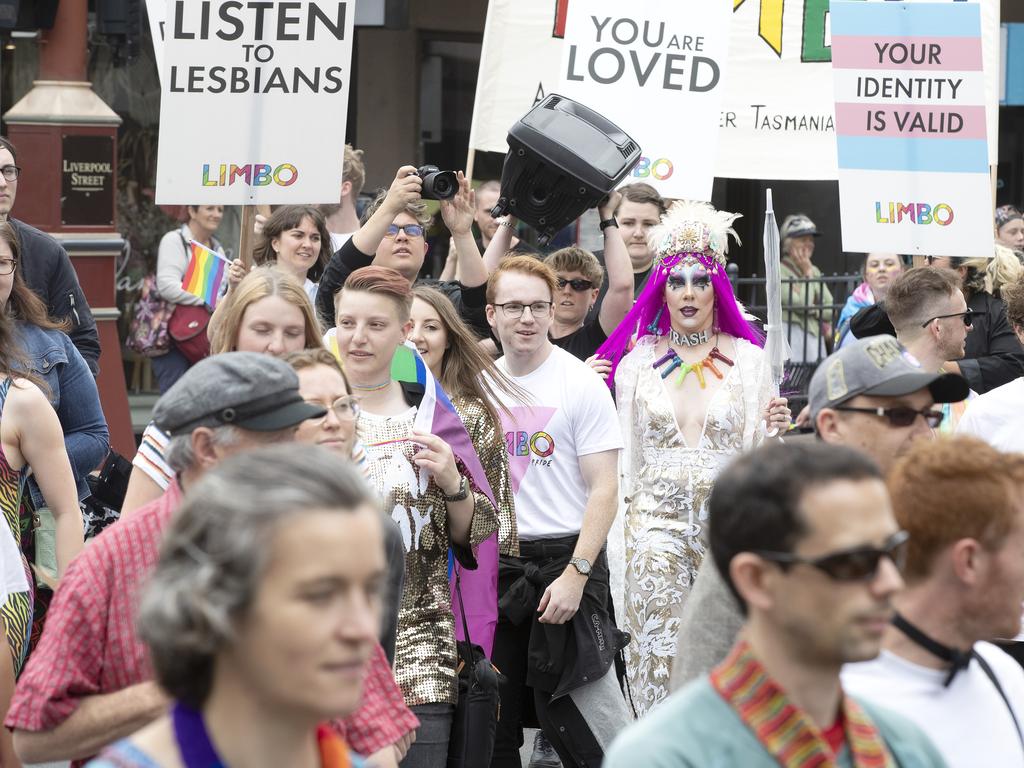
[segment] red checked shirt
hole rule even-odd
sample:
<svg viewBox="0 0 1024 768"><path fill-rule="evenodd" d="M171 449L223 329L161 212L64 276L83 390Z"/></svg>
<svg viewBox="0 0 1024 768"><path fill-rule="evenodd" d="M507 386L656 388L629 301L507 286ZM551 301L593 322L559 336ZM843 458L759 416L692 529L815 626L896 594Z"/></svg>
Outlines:
<svg viewBox="0 0 1024 768"><path fill-rule="evenodd" d="M36 732L50 731L63 722L74 712L83 697L114 692L154 678L147 650L134 631L138 596L141 587L157 564L162 533L181 500L181 490L175 481L160 498L139 509L127 520L116 523L91 542L69 566L50 607L43 634L21 675L4 724L9 728ZM405 704L379 643L368 669L361 708L337 725L354 751L368 755L384 748L418 726L418 721Z"/></svg>

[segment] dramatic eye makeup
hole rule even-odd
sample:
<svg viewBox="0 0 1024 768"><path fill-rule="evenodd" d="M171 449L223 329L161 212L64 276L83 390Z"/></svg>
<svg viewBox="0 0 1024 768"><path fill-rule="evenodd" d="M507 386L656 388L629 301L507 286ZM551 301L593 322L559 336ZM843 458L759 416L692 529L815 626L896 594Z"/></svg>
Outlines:
<svg viewBox="0 0 1024 768"><path fill-rule="evenodd" d="M711 283L710 276L705 267L695 260L688 259L672 268L667 281L670 289L677 290L688 284L694 289L707 289Z"/></svg>

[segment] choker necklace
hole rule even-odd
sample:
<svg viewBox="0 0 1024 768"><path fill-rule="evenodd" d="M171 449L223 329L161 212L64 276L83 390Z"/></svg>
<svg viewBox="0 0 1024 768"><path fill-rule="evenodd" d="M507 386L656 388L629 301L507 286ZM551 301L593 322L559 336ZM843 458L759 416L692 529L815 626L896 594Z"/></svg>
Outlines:
<svg viewBox="0 0 1024 768"><path fill-rule="evenodd" d="M381 384L365 386L353 383L352 388L365 392L373 392L382 390L389 386L393 381L390 379Z"/></svg>
<svg viewBox="0 0 1024 768"><path fill-rule="evenodd" d="M692 364L684 362L673 348L669 348L664 355L652 364L652 368L657 369L664 367L660 372L661 378L665 379L678 368L679 374L676 382L677 386L682 385L689 373L694 372L702 390L706 385L703 369L706 368L720 380L724 378L723 374L716 366L714 361L719 361L730 367L734 366L734 362L729 358L720 352L717 346L718 339L716 337L716 343L708 355L701 360Z"/></svg>
<svg viewBox="0 0 1024 768"><path fill-rule="evenodd" d="M901 615L897 613L893 619L893 626L898 629L912 641L932 655L951 665L943 687L948 687L960 671L967 669L972 659L976 658L975 650L962 651L943 644L927 635L908 621Z"/></svg>
<svg viewBox="0 0 1024 768"><path fill-rule="evenodd" d="M707 329L686 335L681 334L670 328L670 340L672 344L683 346L695 346L705 343L709 340L709 333Z"/></svg>

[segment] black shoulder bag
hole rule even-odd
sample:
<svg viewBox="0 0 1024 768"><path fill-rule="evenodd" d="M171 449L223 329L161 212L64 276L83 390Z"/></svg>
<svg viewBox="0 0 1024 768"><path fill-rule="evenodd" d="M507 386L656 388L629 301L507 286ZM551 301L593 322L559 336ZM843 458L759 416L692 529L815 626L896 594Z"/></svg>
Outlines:
<svg viewBox="0 0 1024 768"><path fill-rule="evenodd" d="M461 567L456 563L455 567L456 591L466 640L457 642L458 662L457 673L458 697L449 744L447 768L489 768L494 748L497 722L500 716L499 682L504 678L486 656L480 646L473 644L471 640L462 599L460 577Z"/></svg>

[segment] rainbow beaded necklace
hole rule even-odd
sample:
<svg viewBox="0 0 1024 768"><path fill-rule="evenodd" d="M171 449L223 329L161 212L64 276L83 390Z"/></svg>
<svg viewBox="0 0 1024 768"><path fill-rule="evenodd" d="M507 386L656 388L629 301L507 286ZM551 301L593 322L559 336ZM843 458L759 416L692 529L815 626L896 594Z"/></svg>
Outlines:
<svg viewBox="0 0 1024 768"><path fill-rule="evenodd" d="M714 363L718 361L730 367L734 366L734 362L720 351L717 345L718 339L716 336L716 344L705 358L692 364L684 362L671 346L666 353L652 364L653 369L663 368L660 373L662 379L667 379L674 371L679 370L676 382L677 386L681 386L689 373L694 373L701 389L707 388L703 370L706 368L720 380L724 378L723 374Z"/></svg>

